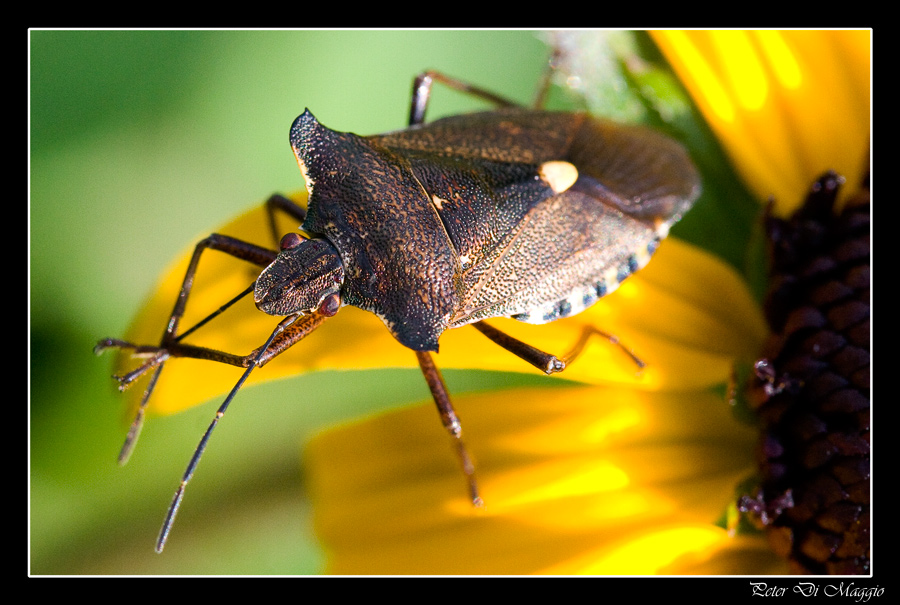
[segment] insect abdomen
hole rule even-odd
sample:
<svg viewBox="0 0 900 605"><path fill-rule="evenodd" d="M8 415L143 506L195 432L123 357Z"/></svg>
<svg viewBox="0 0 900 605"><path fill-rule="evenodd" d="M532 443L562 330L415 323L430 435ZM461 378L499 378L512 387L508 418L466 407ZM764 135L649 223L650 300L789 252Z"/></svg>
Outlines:
<svg viewBox="0 0 900 605"><path fill-rule="evenodd" d="M513 315L513 319L532 324L541 324L576 315L588 309L600 299L617 289L624 279L633 273L643 268L649 261L651 256L658 246L663 237L656 237L644 249L630 255L619 265L608 269L601 278L594 282L578 286L567 295L552 302L537 305L525 312Z"/></svg>

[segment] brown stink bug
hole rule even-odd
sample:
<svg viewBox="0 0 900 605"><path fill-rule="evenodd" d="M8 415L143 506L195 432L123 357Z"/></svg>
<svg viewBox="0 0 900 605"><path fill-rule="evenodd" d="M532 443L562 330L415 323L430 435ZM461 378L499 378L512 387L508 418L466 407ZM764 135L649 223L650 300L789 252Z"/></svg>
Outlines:
<svg viewBox="0 0 900 605"><path fill-rule="evenodd" d="M247 368L226 398L196 449L170 507L156 545L162 551L185 490L213 430L249 374L296 343L348 304L378 315L395 339L415 353L445 426L456 443L473 504L481 505L473 465L461 439L461 428L443 380L432 359L443 331L471 324L490 339L547 374L562 371L575 354L560 358L531 347L483 322L492 317L507 317L538 324L579 313L613 290L629 275L644 266L669 229L691 206L701 191L698 174L683 146L653 130L601 120L584 113L551 112L521 108L498 96L430 71L415 81L409 128L381 135L361 136L327 129L307 109L293 122L289 138L309 191L307 211L277 194L266 203L270 213L285 212L302 223L303 234L287 233L276 251L216 233L197 244L160 345L145 346L114 339L102 340L95 349L126 348L147 357L142 365L117 380L124 387L152 369L150 382L119 458L124 460L133 448L151 392L166 359L181 357L204 359ZM216 316L218 311L187 330L178 332L202 252L216 249L264 268L243 296L252 292L259 311L284 318L261 347L246 356L184 344L183 338ZM499 104L495 111L453 116L425 124L424 116L431 85L435 80Z"/></svg>

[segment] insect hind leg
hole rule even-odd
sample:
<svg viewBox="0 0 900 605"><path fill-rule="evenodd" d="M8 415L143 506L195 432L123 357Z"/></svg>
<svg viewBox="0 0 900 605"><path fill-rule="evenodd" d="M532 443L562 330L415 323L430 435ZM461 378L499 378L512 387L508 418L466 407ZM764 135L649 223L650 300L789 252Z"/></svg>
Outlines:
<svg viewBox="0 0 900 605"><path fill-rule="evenodd" d="M568 353L561 357L545 352L511 336L482 321L471 325L495 343L547 374L551 374L561 372L581 354L590 338L594 336L599 336L618 346L634 363L640 370L646 366L645 362L638 357L615 336L602 331L592 326L585 326L577 342Z"/></svg>

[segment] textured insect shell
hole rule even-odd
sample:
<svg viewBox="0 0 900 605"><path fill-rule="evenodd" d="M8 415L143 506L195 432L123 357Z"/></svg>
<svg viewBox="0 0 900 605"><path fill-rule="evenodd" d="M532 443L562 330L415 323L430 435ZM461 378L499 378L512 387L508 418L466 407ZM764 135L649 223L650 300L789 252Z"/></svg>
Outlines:
<svg viewBox="0 0 900 605"><path fill-rule="evenodd" d="M671 225L692 205L700 191L699 176L685 149L673 140L645 127L623 125L584 114L513 109L450 117L416 128L372 138L410 159L413 171L433 199L461 262L464 298L450 322L453 328L490 317L507 316L534 323L543 323L582 311L616 288L628 275L644 266ZM568 161L577 171L577 180L567 189L554 191L540 175L546 162Z"/></svg>
<svg viewBox="0 0 900 605"><path fill-rule="evenodd" d="M437 350L437 339L444 330L489 317L504 316L540 323L582 310L616 287L625 276L643 265L669 226L687 210L700 191L696 171L681 145L652 131L594 119L586 115L522 110L508 110L450 117L410 129L367 138L323 128L308 111L296 120L290 138L311 189L305 230L326 235L340 251L346 267L345 302L375 312L401 343L416 350ZM543 163L562 160L573 164L579 177L569 189L558 193L540 176Z"/></svg>
<svg viewBox="0 0 900 605"><path fill-rule="evenodd" d="M395 338L404 345L415 350L437 350L438 337L446 328L462 294L456 259L438 214L404 161L360 136L333 131L320 125L307 109L294 123L291 130L291 143L305 176L309 192L308 213L303 225L304 231L325 236L340 253L345 272L341 294L343 302L372 312L382 319Z"/></svg>

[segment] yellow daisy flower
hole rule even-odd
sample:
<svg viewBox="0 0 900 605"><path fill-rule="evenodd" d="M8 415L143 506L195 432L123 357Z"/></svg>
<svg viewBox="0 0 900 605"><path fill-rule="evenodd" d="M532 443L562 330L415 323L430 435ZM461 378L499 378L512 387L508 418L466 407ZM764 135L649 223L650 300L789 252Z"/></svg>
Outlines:
<svg viewBox="0 0 900 605"><path fill-rule="evenodd" d="M330 574L778 574L785 569L759 539L733 536L718 520L735 496L735 485L753 471L754 430L735 421L720 392L736 359L754 359L768 332L759 308L742 277L722 261L692 245L671 238L663 243L651 263L587 312L543 327L501 320L496 324L517 338L551 352L567 352L587 324L615 334L648 364L641 372L621 350L598 338L591 341L582 355L559 379L547 378L547 386L454 397L468 448L475 458L485 507L473 509L447 439L430 402L329 431L314 439L305 452L318 534L328 555ZM753 191L791 204L824 168L843 169L850 179L861 171L868 132L868 97L861 94L858 63L869 63L858 34L704 32L660 32L653 35ZM348 306L295 347L251 375L249 383L327 368L417 367L415 356L396 342L376 317ZM151 400L150 412L170 413L227 392L241 372L233 367L181 359L167 363ZM206 254L182 326L190 326L255 279L254 268L219 254ZM458 329L444 334L436 361L441 369L473 368L519 372L530 368L471 329ZM244 354L259 346L278 320L256 312L250 300L231 308L226 330L203 328L203 346ZM169 273L136 322L130 341L156 343L184 274L185 259ZM217 232L265 243L271 238L262 209L248 214ZM730 74L754 64L762 90L748 91ZM844 140L839 157L831 157L825 141ZM842 68L823 78L826 60L835 60ZM828 121L831 134L823 140L814 125ZM131 370L135 363L122 354L118 367ZM830 104L822 102L821 84L830 92ZM135 403L141 396L139 385L130 396Z"/></svg>

